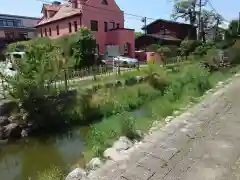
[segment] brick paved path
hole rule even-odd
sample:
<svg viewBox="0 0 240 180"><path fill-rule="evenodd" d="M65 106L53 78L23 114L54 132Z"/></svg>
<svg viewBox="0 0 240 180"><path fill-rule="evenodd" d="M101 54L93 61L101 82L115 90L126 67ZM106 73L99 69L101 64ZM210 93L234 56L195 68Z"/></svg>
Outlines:
<svg viewBox="0 0 240 180"><path fill-rule="evenodd" d="M143 144L134 150L131 154L129 159L117 162L110 161L103 167L89 176L93 180L240 180L240 77L235 77L232 83L225 88L221 89L187 112L177 118L160 130L157 131L145 138Z"/></svg>

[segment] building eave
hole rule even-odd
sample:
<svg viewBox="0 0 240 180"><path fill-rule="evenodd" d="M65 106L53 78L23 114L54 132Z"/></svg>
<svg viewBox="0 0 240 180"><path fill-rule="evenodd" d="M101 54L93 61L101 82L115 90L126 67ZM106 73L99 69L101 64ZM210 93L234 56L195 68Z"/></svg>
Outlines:
<svg viewBox="0 0 240 180"><path fill-rule="evenodd" d="M0 16L5 17L18 18L31 19L36 20L40 20L40 18L36 17L22 16L18 15L6 14L0 14Z"/></svg>
<svg viewBox="0 0 240 180"><path fill-rule="evenodd" d="M25 30L31 31L35 31L37 29L34 27L14 27L4 26L0 26L0 29L7 30L12 29Z"/></svg>
<svg viewBox="0 0 240 180"><path fill-rule="evenodd" d="M173 23L186 26L197 27L186 23L184 23L175 21L162 19L158 19L150 23L141 29L144 30L155 23L157 23L159 21L160 23L160 21L164 22Z"/></svg>
<svg viewBox="0 0 240 180"><path fill-rule="evenodd" d="M40 24L38 24L35 26L36 28L39 27L49 24L63 20L69 18L81 15L83 13L80 12L72 15L66 16L65 16L61 18L47 22Z"/></svg>

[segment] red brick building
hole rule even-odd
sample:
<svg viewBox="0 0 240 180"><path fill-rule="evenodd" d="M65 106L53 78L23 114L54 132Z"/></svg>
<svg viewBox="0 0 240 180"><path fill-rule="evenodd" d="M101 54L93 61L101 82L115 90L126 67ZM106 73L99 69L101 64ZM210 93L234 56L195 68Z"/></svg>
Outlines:
<svg viewBox="0 0 240 180"><path fill-rule="evenodd" d="M146 31L146 35L143 35L139 37L135 40L135 45L136 49L140 49L148 46L152 44L176 45L180 45L181 41L188 37L191 39L196 39L197 37L196 27L193 26L188 24L172 21L160 19L157 20L147 25L143 30Z"/></svg>

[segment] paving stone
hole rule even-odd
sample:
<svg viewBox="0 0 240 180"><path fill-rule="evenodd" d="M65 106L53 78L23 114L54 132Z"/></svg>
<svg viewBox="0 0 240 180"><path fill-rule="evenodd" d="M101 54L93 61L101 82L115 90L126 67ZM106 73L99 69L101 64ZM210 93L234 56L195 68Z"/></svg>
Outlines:
<svg viewBox="0 0 240 180"><path fill-rule="evenodd" d="M131 166L130 166L128 170L123 173L122 177L126 178L128 180L147 180L151 178L149 177L151 177L157 172L152 171L147 168L140 166L136 164L137 165Z"/></svg>

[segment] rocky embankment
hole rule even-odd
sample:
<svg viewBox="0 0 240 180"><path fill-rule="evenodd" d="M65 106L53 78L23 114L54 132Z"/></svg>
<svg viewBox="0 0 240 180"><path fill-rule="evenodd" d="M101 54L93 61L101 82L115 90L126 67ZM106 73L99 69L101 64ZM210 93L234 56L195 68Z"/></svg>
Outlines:
<svg viewBox="0 0 240 180"><path fill-rule="evenodd" d="M20 115L21 113L16 102L9 100L1 100L0 103L0 143L5 143L9 141L10 140L18 139L22 137L28 136L28 130L30 125L26 124L24 121L24 116ZM13 114L13 110L16 110L15 114L14 112Z"/></svg>

